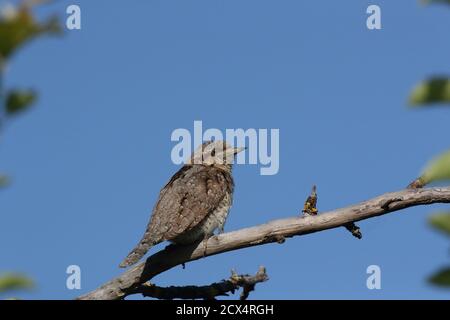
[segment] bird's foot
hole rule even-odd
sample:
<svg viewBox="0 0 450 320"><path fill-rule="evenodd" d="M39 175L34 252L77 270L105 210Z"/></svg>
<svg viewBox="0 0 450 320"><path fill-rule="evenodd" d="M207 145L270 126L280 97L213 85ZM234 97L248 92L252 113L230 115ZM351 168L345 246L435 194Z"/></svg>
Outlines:
<svg viewBox="0 0 450 320"><path fill-rule="evenodd" d="M207 253L207 247L209 239L213 238L216 239L217 239L217 235L209 234L210 235L205 235L205 236L203 240L203 257L205 257Z"/></svg>
<svg viewBox="0 0 450 320"><path fill-rule="evenodd" d="M207 247L208 239L211 237L209 236L205 236L203 240L203 257L205 257L207 252Z"/></svg>

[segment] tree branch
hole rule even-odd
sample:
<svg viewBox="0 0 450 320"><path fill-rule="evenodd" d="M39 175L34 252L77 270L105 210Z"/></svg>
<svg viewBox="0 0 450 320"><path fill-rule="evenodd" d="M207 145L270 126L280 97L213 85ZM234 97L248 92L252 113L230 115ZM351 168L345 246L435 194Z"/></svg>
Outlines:
<svg viewBox="0 0 450 320"><path fill-rule="evenodd" d="M345 226L346 224L378 216L414 206L438 203L450 203L450 187L441 188L408 189L383 195L361 203L315 216L294 217L271 221L265 224L218 235L207 240L206 252L203 242L187 246L177 246L171 245L149 257L145 263L141 263L126 271L121 275L91 292L81 296L77 299L121 299L147 281L155 276L176 266L191 261L229 251L275 242L281 242L280 239L312 233L333 228Z"/></svg>
<svg viewBox="0 0 450 320"><path fill-rule="evenodd" d="M205 286L182 286L160 287L153 284L143 284L139 286L134 290L127 293L127 295L136 294L141 294L145 297L150 297L160 299L213 299L219 296L228 296L228 292L234 293L238 288L243 288L240 298L242 300L246 300L250 292L254 290L256 284L267 281L268 277L264 267L260 267L255 276L247 275L239 275L233 271L231 277L227 280L225 280Z"/></svg>

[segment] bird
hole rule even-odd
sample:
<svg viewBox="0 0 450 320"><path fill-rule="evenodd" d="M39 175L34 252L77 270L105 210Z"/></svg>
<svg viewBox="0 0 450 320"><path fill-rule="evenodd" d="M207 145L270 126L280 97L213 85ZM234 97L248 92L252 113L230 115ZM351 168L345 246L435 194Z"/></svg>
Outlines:
<svg viewBox="0 0 450 320"><path fill-rule="evenodd" d="M237 154L246 148L233 147L221 140L205 142L196 149L186 163L174 174L166 185L161 190L143 237L136 246L120 264L121 269L137 263L153 246L165 241L169 241L175 244L184 245L192 244L212 236L216 230L223 232L224 226L233 201L234 182L232 175L232 165Z"/></svg>

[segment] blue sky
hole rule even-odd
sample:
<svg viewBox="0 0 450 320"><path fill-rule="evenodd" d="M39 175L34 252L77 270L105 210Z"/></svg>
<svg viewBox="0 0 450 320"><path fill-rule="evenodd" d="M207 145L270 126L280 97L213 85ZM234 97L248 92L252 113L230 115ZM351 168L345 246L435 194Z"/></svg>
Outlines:
<svg viewBox="0 0 450 320"><path fill-rule="evenodd" d="M431 75L449 72L450 43L447 39L450 10L444 6L422 6L416 1L276 1L256 0L236 1L96 1L60 1L39 11L43 16L55 11L64 19L66 6L78 3L82 11L82 31L67 31L63 38L47 38L34 42L15 56L7 73L7 85L32 86L39 90L40 98L34 109L9 122L0 144L0 170L11 176L13 184L0 192L0 270L26 272L38 282L36 290L15 295L27 298L69 299L93 289L122 272L117 266L140 238L160 189L179 167L171 163L171 132L178 128L193 129L194 120L202 120L205 128L280 128L280 171L274 176L261 176L257 165L238 165L234 171L236 187L233 207L224 230L228 231L298 214L313 183L318 185L320 211L346 206L407 185L431 157L447 149L449 114L446 109L410 110L406 107L407 96L416 83ZM358 241L342 228L287 240L283 245L273 244L227 253L187 264L185 271L179 266L153 279L158 285L206 284L228 277L232 268L241 273L255 273L260 264L267 267L270 280L250 295L255 299L395 299L449 299L449 292L430 287L425 278L448 262L448 239L427 227L426 218L444 206L414 208L359 223L364 237ZM366 28L366 7L372 3L382 7L382 30L370 31ZM82 271L82 290L66 290L66 266L78 264ZM366 289L366 267L373 264L382 267L382 290Z"/></svg>

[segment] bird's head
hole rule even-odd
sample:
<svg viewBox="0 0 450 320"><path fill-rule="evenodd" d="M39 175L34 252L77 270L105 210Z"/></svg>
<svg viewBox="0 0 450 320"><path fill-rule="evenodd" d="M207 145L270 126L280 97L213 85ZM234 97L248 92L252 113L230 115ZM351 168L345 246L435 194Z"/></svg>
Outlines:
<svg viewBox="0 0 450 320"><path fill-rule="evenodd" d="M209 166L222 166L231 167L231 165L234 161L235 155L244 150L246 148L233 147L223 141L219 140L217 141L208 141L199 146L193 154L187 164L194 165L192 164L197 164Z"/></svg>

